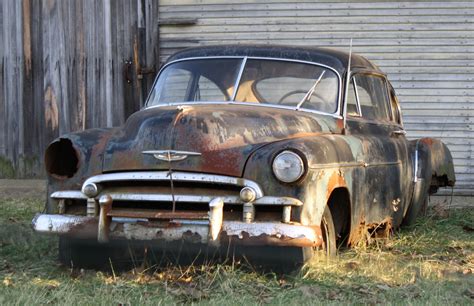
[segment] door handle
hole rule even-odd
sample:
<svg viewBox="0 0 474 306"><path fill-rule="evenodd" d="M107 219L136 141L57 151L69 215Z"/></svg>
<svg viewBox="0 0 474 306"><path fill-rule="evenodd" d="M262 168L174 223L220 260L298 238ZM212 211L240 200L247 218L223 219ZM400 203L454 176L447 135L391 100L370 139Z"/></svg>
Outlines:
<svg viewBox="0 0 474 306"><path fill-rule="evenodd" d="M407 132L404 130L396 130L392 132L392 135L395 136L406 135Z"/></svg>

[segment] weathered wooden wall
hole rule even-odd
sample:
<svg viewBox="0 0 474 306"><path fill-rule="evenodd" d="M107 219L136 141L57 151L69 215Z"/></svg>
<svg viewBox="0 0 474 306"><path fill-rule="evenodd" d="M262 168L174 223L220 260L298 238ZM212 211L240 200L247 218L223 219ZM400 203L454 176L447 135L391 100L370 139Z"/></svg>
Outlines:
<svg viewBox="0 0 474 306"><path fill-rule="evenodd" d="M34 177L43 175L42 154L48 143L61 134L93 127L115 126L121 124L127 116L139 108L155 74L143 74L150 68L157 69L158 57L158 2L151 0L86 0L82 1L68 0L1 0L0 8L0 177Z"/></svg>
<svg viewBox="0 0 474 306"><path fill-rule="evenodd" d="M348 51L349 38L353 38L354 51L376 62L387 74L401 99L406 129L410 138L437 137L447 143L454 157L456 173L458 180L454 192L459 195L474 195L474 1L456 2L412 1L408 2L375 0L353 1L309 1L287 0L243 0L239 1L217 0L160 0L159 20L160 26L160 51L162 62L172 53L185 47L214 44L239 43L264 43L334 47Z"/></svg>

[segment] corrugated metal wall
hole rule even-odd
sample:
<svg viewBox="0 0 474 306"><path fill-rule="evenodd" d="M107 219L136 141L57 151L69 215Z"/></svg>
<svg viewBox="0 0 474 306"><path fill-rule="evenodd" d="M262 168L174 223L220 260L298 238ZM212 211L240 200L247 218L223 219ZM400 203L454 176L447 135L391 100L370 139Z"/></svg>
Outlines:
<svg viewBox="0 0 474 306"><path fill-rule="evenodd" d="M449 147L454 157L457 179L455 195L474 195L474 166L473 161L474 123L474 2L399 2L373 1L361 3L333 1L325 3L284 0L261 1L189 0L161 0L159 9L160 37L160 54L162 62L172 53L186 47L201 45L233 43L265 43L332 47L347 50L349 39L353 38L353 50L378 64L388 75L401 100L408 137L415 138L428 136L442 139Z"/></svg>

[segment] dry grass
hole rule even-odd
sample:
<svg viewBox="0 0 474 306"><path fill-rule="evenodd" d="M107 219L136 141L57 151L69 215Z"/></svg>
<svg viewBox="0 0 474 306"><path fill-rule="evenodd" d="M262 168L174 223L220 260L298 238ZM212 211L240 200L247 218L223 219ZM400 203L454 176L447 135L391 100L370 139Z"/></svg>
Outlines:
<svg viewBox="0 0 474 306"><path fill-rule="evenodd" d="M57 264L57 239L35 235L28 225L34 213L42 209L41 201L36 200L20 201L4 199L0 202L0 304L70 304L129 305L182 303L205 304L338 304L342 303L361 304L472 304L474 300L474 241L473 237L474 213L469 209L447 211L439 207L431 210L428 217L421 219L415 227L398 232L389 240L378 240L369 246L363 246L342 252L335 260L316 259L303 268L301 272L288 275L259 272L246 263L199 265L184 267L143 267L125 272L101 272L89 270L72 270Z"/></svg>

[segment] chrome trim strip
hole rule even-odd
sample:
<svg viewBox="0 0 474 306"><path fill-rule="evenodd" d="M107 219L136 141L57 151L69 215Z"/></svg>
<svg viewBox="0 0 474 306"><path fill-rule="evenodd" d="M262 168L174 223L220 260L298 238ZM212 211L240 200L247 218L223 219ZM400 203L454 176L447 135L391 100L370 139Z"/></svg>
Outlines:
<svg viewBox="0 0 474 306"><path fill-rule="evenodd" d="M263 192L260 186L256 182L246 179L219 175L196 173L192 173L173 171L173 181L193 182L217 184L234 185L244 187L248 186L254 188L258 198L263 197ZM169 181L169 171L141 171L139 172L126 172L103 174L91 177L84 182L83 186L92 183L100 184L102 182L111 182L132 180L139 181Z"/></svg>
<svg viewBox="0 0 474 306"><path fill-rule="evenodd" d="M104 192L104 194L110 195L114 201L143 201L172 202L172 194L162 194L144 193L136 194L134 193ZM303 204L300 200L288 197L282 197L264 196L252 202L255 205L265 205L288 206L302 206ZM214 195L175 195L174 197L176 202L204 203L208 203L217 197ZM51 197L55 199L86 199L88 198L78 191L61 191L52 193ZM222 196L223 202L227 204L243 204L243 203L239 196Z"/></svg>
<svg viewBox="0 0 474 306"><path fill-rule="evenodd" d="M351 76L351 68L352 48L352 39L351 37L350 45L348 63L347 62L346 78L344 94L344 99L342 103L342 107L343 125L343 129L345 132L346 127L347 117L347 105L348 93Z"/></svg>
<svg viewBox="0 0 474 306"><path fill-rule="evenodd" d="M247 61L247 57L244 57L242 61L240 69L234 85L234 91L231 100L233 102L235 102L235 100L240 83L243 72Z"/></svg>
<svg viewBox="0 0 474 306"><path fill-rule="evenodd" d="M377 166L385 166L396 165L400 165L401 163L401 161L398 161L394 162L384 162L374 163L370 163L367 165L368 167Z"/></svg>
<svg viewBox="0 0 474 306"><path fill-rule="evenodd" d="M335 168L335 169L339 168L356 167L369 167L384 166L397 165L401 164L401 161L397 161L395 162L388 162L368 163L361 162L345 163L333 163L321 165L311 165L310 164L309 169L331 169Z"/></svg>
<svg viewBox="0 0 474 306"><path fill-rule="evenodd" d="M180 161L185 159L189 156L199 156L202 154L198 152L183 151L169 150L145 150L147 151L142 151L142 154L150 155L159 160L172 162L170 161Z"/></svg>
<svg viewBox="0 0 474 306"><path fill-rule="evenodd" d="M51 194L50 197L54 199L82 199L87 200L87 196L85 195L80 191L71 190L67 190L65 191L57 191Z"/></svg>
<svg viewBox="0 0 474 306"><path fill-rule="evenodd" d="M354 162L352 163L333 163L321 165L310 165L309 168L312 169L327 169L338 168L357 167L364 167L366 163L362 162Z"/></svg>
<svg viewBox="0 0 474 306"><path fill-rule="evenodd" d="M341 76L337 70L332 67L316 62L307 61L294 59L280 58L268 57L234 56L209 56L207 57L193 57L178 59L167 63L161 68L156 77L149 95L145 105L145 109L159 107L174 105L193 104L200 104L202 103L193 102L173 103L158 105L148 106L149 97L154 88L159 77L163 70L170 65L174 63L185 61L195 60L218 59L244 59L242 58L280 61L293 62L313 65L329 69L335 73L338 79L338 89L337 108L335 112L333 113L320 112L304 108L301 108L297 111L300 111L330 115L337 118L342 118L342 115L340 114L341 108L341 102L342 80ZM276 107L278 105L268 104L269 107L283 108L288 109L295 110L295 107ZM230 102L218 102L215 104L233 104L238 102L228 101ZM251 103L240 102L246 105L255 105Z"/></svg>
<svg viewBox="0 0 474 306"><path fill-rule="evenodd" d="M419 149L419 144L420 140L417 140L416 145L415 152L414 169L414 174L413 172L414 180L412 180L416 183L418 180L418 169Z"/></svg>
<svg viewBox="0 0 474 306"><path fill-rule="evenodd" d="M288 205L293 206L303 206L303 202L298 199L294 198L286 197L281 197L265 196L261 198L256 200L253 204L258 205L280 205L284 206Z"/></svg>
<svg viewBox="0 0 474 306"><path fill-rule="evenodd" d="M359 116L362 117L362 112L360 104L359 96L357 87L357 83L355 77L352 77L354 90L355 90L357 107Z"/></svg>
<svg viewBox="0 0 474 306"><path fill-rule="evenodd" d="M332 114L319 111L300 108L300 109L296 110L295 107L269 104L254 103L240 102L230 102L232 101L224 102L204 102L185 102L173 103L158 105L147 107L147 109L150 109L162 107L176 106L189 105L193 106L198 105L242 105L247 106L264 107L278 109L284 109L296 111L302 111L308 113L313 113L332 117L338 119L342 119L342 116L337 114Z"/></svg>
<svg viewBox="0 0 474 306"><path fill-rule="evenodd" d="M173 198L171 194L163 194L141 193L125 193L113 192L109 193L105 192L103 193L110 195L114 201L147 201L168 202L172 202ZM217 196L213 195L191 195L175 194L174 198L176 202L204 203L208 203ZM241 203L239 196L220 196L224 201L226 203L232 204L236 204Z"/></svg>

